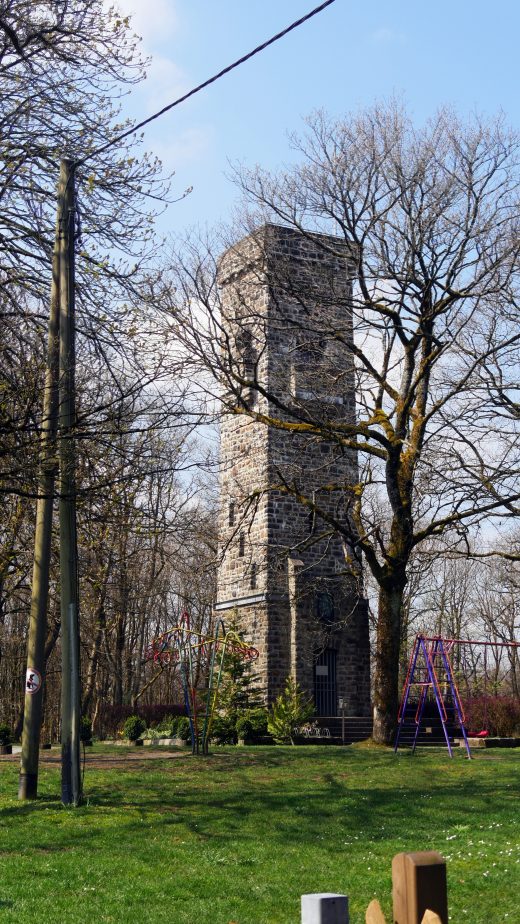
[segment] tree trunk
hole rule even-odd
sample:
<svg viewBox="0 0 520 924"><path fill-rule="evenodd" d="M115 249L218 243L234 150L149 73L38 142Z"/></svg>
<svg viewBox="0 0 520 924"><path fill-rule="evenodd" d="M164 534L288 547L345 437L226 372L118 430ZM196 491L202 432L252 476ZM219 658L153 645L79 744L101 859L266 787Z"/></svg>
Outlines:
<svg viewBox="0 0 520 924"><path fill-rule="evenodd" d="M92 642L88 661L89 665L82 707L82 712L85 716L89 714L96 684L99 659L105 626L104 603L104 597L98 609L96 624L97 626L95 636Z"/></svg>
<svg viewBox="0 0 520 924"><path fill-rule="evenodd" d="M401 618L405 579L401 578L386 587L380 587L378 607L378 615L373 720L373 738L378 743L388 745L392 743L396 727L399 695L399 657L401 634Z"/></svg>
<svg viewBox="0 0 520 924"><path fill-rule="evenodd" d="M47 663L53 651L60 633L61 621L59 617L53 621L54 622L51 630L47 637L45 644L44 657L44 669L46 674ZM23 699L21 705L14 727L14 731L13 735L15 740L18 741L22 735L24 719L24 701Z"/></svg>
<svg viewBox="0 0 520 924"><path fill-rule="evenodd" d="M115 621L115 629L114 663L115 667L113 681L113 704L120 706L124 704L124 696L123 657L125 645L125 634L126 620L120 614Z"/></svg>

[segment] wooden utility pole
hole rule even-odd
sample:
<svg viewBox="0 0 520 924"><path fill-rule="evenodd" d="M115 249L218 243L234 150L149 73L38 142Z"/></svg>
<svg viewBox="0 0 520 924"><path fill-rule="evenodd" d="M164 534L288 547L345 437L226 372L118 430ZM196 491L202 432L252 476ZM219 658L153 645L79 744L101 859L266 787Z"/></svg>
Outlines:
<svg viewBox="0 0 520 924"><path fill-rule="evenodd" d="M60 578L62 669L61 719L62 735L62 803L78 805L81 797L80 752L79 622L78 615L78 579L76 534L75 423L75 313L74 290L74 214L75 202L74 179L74 162L65 158L61 163L61 180L65 186L63 220L60 239L60 324L59 381L60 535Z"/></svg>
<svg viewBox="0 0 520 924"><path fill-rule="evenodd" d="M52 265L52 277L48 334L48 343L41 430L33 571L27 659L21 763L18 795L21 800L37 798L38 767L44 681L45 677L45 650L54 494L57 460L56 437L58 409L59 348L59 317L60 217L64 212L65 180L62 172L58 190L58 211Z"/></svg>

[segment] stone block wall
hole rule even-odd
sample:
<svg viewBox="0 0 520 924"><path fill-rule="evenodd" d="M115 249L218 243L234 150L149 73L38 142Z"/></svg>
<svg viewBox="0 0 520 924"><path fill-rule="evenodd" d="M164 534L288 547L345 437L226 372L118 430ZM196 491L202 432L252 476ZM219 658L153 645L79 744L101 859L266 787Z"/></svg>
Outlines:
<svg viewBox="0 0 520 924"><path fill-rule="evenodd" d="M267 225L226 252L220 265L223 328L226 332L224 363L230 370L221 434L220 566L217 611L227 619L234 610L248 638L261 651L257 667L268 701L276 698L290 673L310 694L314 693L318 660L322 677L335 670L335 685L327 701L336 715L338 695L343 697L349 714L364 715L369 711L369 658L367 610L360 591L362 574L351 575L346 566L342 540L294 494L301 485L301 496L316 501L337 518L345 515L345 487L356 481L357 465L355 454L311 432L306 425L317 419L353 423L355 412L353 361L348 345L352 337L350 266L355 254L345 241L324 235L302 234L290 229ZM324 618L321 601L334 611Z"/></svg>

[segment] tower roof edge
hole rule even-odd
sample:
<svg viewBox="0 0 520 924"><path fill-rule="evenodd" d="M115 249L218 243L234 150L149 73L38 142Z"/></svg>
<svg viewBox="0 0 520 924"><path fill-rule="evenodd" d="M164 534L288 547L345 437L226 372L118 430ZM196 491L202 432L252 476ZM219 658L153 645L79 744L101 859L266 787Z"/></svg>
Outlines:
<svg viewBox="0 0 520 924"><path fill-rule="evenodd" d="M267 222L255 229L231 246L221 255L218 265L218 281L221 286L231 283L247 272L260 273L267 270L270 260L283 257L297 261L314 259L333 258L346 261L351 265L357 260L358 246L341 236Z"/></svg>

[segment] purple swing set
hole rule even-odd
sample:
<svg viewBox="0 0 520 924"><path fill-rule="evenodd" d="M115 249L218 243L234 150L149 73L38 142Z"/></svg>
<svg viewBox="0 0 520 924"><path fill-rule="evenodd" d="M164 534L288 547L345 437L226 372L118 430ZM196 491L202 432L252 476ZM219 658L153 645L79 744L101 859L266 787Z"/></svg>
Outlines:
<svg viewBox="0 0 520 924"><path fill-rule="evenodd" d="M412 688L419 688L419 696L414 720L415 726L412 744L412 753L416 748L425 706L430 690L433 693L449 755L453 756L448 727L448 714L446 706L446 699L450 694L456 720L460 728L468 759L471 759L464 709L450 659L451 650L457 645L487 646L493 646L497 648L520 648L520 643L512 642L492 642L467 639L447 638L417 634L409 663L398 716L398 725L394 747L394 753L398 750L399 743L407 718L407 709ZM439 676L441 670L444 674L440 680Z"/></svg>

